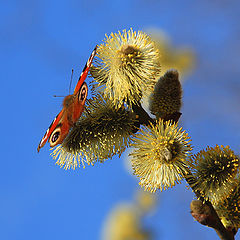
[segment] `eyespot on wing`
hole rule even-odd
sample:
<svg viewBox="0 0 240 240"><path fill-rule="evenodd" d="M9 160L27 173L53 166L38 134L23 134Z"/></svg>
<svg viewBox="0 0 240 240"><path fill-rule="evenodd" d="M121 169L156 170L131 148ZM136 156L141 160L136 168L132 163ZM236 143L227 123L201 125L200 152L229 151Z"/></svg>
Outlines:
<svg viewBox="0 0 240 240"><path fill-rule="evenodd" d="M84 82L81 87L80 91L79 92L78 98L79 102L82 102L80 103L84 104L87 97L88 92L88 88L86 83Z"/></svg>

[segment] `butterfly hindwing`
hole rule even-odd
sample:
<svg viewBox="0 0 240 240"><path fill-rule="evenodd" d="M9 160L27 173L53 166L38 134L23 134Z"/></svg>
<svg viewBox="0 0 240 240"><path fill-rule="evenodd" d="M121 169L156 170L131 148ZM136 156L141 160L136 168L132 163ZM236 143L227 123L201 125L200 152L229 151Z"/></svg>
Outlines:
<svg viewBox="0 0 240 240"><path fill-rule="evenodd" d="M42 148L46 143L49 138L52 134L52 133L56 128L61 118L62 118L63 110L55 117L55 118L50 125L45 134L41 140L38 146L37 150L39 153L40 148Z"/></svg>

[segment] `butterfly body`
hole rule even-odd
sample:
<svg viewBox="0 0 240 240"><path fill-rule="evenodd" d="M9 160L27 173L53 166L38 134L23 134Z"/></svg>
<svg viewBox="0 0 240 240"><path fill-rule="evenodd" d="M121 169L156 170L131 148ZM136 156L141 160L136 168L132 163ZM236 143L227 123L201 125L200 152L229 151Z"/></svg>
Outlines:
<svg viewBox="0 0 240 240"><path fill-rule="evenodd" d="M64 118L68 121L71 126L78 120L82 113L84 109L84 106L87 94L87 86L84 82L83 86L84 88L84 94L82 89L81 94L81 99L76 95L69 95L64 98L63 105L63 110L64 114L63 118Z"/></svg>
<svg viewBox="0 0 240 240"><path fill-rule="evenodd" d="M40 142L37 149L39 153L39 151L45 144L48 139L51 148L57 145L62 143L68 134L70 130L79 119L84 109L84 105L87 97L88 89L87 84L84 82L86 78L94 57L96 53L96 47L87 62L83 70L76 86L73 94L65 97L63 101L63 107L60 113L58 114L49 127Z"/></svg>

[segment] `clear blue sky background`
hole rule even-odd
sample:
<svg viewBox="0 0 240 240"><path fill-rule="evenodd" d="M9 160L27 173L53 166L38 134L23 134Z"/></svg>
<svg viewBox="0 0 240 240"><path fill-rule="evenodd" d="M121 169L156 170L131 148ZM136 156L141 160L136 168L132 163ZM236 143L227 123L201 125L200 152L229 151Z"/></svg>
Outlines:
<svg viewBox="0 0 240 240"><path fill-rule="evenodd" d="M124 29L142 30L153 27L162 29L169 35L175 47L189 46L196 50L197 64L194 71L184 84L184 101L182 123L192 138L195 152L208 145L213 146L217 144L230 145L236 153L240 152L239 146L240 134L239 128L240 122L240 83L239 79L240 73L240 5L239 1L225 0L203 0L199 1L187 0L176 1L150 0L92 0L37 1L31 0L7 1L3 0L0 4L0 45L1 113L0 124L1 128L0 209L0 239L9 240L77 239L92 240L99 240L104 219L114 205L120 201L130 201L137 186L137 181L125 170L122 159L116 158L101 164L71 171L66 171L58 167L49 155L48 145L38 155L36 148L47 127L61 108L61 99L53 99L54 94L67 95L72 67L75 69L74 79L75 83L90 53L96 44L101 43L105 33L115 32ZM145 225L155 231L155 240L184 239L218 239L215 232L194 222L189 212L189 205L193 194L182 184L161 194L160 202L157 213L146 221Z"/></svg>

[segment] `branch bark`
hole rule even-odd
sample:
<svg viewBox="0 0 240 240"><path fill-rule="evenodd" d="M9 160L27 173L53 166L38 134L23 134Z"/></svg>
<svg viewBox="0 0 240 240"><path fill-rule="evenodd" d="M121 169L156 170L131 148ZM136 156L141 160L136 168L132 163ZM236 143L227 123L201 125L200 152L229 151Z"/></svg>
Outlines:
<svg viewBox="0 0 240 240"><path fill-rule="evenodd" d="M196 189L192 188L192 189L196 196L199 200L196 202L197 201L192 201L191 206L191 213L192 215L200 224L205 225L214 229L218 235L221 240L234 240L234 234L232 231L228 231L224 226L221 221L217 213L212 205L210 201L206 201L200 194ZM189 171L188 175L185 178L190 187L192 186L192 182L194 181L194 178L190 171Z"/></svg>

